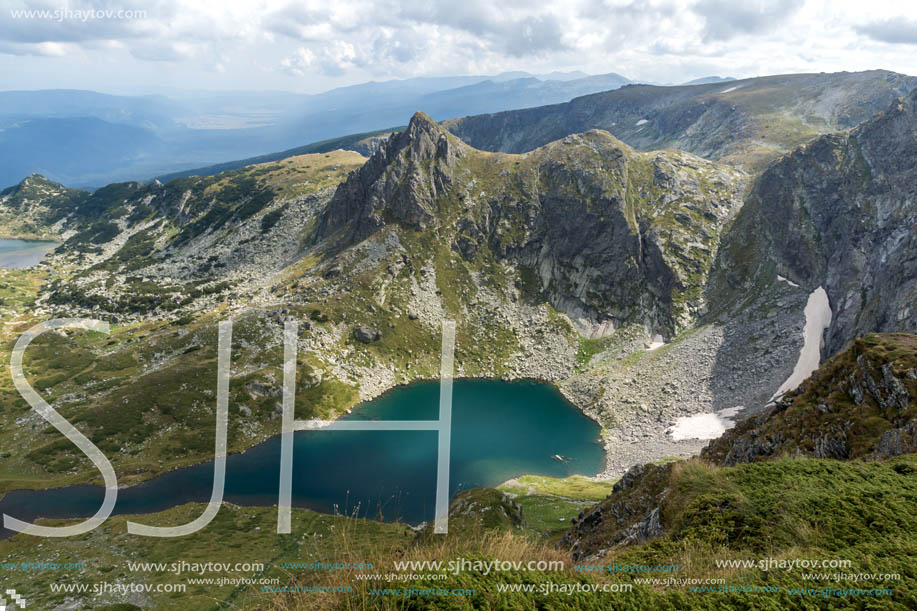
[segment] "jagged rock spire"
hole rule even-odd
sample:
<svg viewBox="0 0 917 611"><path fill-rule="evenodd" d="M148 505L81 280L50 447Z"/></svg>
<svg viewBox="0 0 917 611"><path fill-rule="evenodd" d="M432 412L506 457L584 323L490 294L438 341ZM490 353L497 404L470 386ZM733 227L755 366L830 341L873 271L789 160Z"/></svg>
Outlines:
<svg viewBox="0 0 917 611"><path fill-rule="evenodd" d="M339 187L319 223L317 237L325 238L345 228L343 239L348 242L361 240L380 228L389 220L421 228L429 227L435 220L435 199L451 187L453 171L457 160L463 155L467 147L424 113L416 112L405 130L389 139L364 165Z"/></svg>

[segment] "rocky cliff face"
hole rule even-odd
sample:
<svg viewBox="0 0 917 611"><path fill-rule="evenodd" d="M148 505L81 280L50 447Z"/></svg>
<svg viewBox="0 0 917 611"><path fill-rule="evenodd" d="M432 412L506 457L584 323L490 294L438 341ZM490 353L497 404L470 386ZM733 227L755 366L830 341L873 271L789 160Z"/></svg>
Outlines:
<svg viewBox="0 0 917 611"><path fill-rule="evenodd" d="M777 273L810 289L825 287L834 316L825 340L825 354L834 354L853 338L868 332L909 331L917 329L917 141L917 89L875 117L848 133L822 137L784 157L757 180L745 205L726 241L722 261L717 265L733 287L744 293L760 275Z"/></svg>
<svg viewBox="0 0 917 611"><path fill-rule="evenodd" d="M665 527L661 507L669 493L668 483L672 465L639 465L628 470L614 486L612 493L603 501L583 511L571 521L571 529L563 536L563 543L569 546L574 560L602 557L612 550L645 542L664 533Z"/></svg>
<svg viewBox="0 0 917 611"><path fill-rule="evenodd" d="M720 230L739 207L744 176L739 172L680 152L640 154L605 132L596 131L569 137L522 156L492 155L468 147L425 116L417 114L406 131L393 138L339 188L319 222L316 237L320 240L336 235L346 244L363 239L388 223L436 233L468 262L491 256L527 269L536 292L543 294L554 307L572 316L586 335L601 336L624 324L637 323L668 338L688 326L706 308L702 290L719 243Z"/></svg>
<svg viewBox="0 0 917 611"><path fill-rule="evenodd" d="M450 190L457 161L468 147L455 137L443 130L426 115L417 113L406 130L384 141L368 162L338 188L318 227L318 238L325 238L346 225L345 239L347 243L361 240L380 228L388 221L395 221L420 229L428 228L434 221L438 211L435 201Z"/></svg>

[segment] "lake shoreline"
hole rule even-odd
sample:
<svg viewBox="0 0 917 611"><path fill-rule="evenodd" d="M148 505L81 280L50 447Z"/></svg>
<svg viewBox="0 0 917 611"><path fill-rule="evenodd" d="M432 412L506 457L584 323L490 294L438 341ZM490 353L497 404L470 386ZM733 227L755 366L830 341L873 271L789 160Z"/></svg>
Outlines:
<svg viewBox="0 0 917 611"><path fill-rule="evenodd" d="M7 238L0 236L0 268L7 269L26 269L42 263L49 254L62 243L54 240L33 239L19 237L13 238Z"/></svg>
<svg viewBox="0 0 917 611"><path fill-rule="evenodd" d="M39 234L21 233L11 234L4 232L0 232L0 239L13 240L54 242L59 245L64 243L59 234Z"/></svg>
<svg viewBox="0 0 917 611"><path fill-rule="evenodd" d="M558 393L571 407L591 421L599 425L600 429L603 425L591 415L573 402L555 382L531 377L506 379L477 376L454 377L454 380L483 381L496 381L508 383L531 383L549 386ZM31 479L23 486L8 489L0 483L0 501L6 493L19 490L26 491L38 491L80 485L102 485L101 475L97 471L85 476L74 475L71 479L66 479L44 486L29 486L28 483L36 483ZM174 464L163 470L155 470L145 469L141 471L129 472L118 477L131 478L131 483L123 486L119 484L119 491L140 485L151 479L176 471L205 464L212 461L212 457L204 460L192 460L186 463ZM332 422L350 414L373 401L384 398L397 390L423 383L435 383L439 378L425 378L421 377L409 382L392 386L369 399L362 399L348 407L343 411L334 415ZM601 433L598 442L602 445L605 467L595 475L585 476L598 481L616 479L616 475L608 473L608 457L611 440ZM249 446L227 450L227 457L243 453L279 437L283 433L272 433L261 438L255 439ZM521 475L540 475L533 473L522 473ZM5 480L9 482L16 480Z"/></svg>
<svg viewBox="0 0 917 611"><path fill-rule="evenodd" d="M461 489L498 486L509 477L536 475L557 479L576 475L590 480L605 464L599 426L563 397L555 386L534 381L506 381L483 378L462 379L456 388L458 411L453 414L451 495ZM364 430L358 439L304 431L297 432L294 470L313 475L295 480L293 505L324 513L334 513L333 507L344 502L342 490L347 487L349 499L368 508L385 505L389 514L409 524L417 524L427 519L427 488L434 486L427 468L438 452L429 439L415 439L416 432L406 431L395 437ZM213 459L188 464L165 471L145 471L142 480L119 486L119 513L156 513L162 509L205 500L212 486ZM95 497L103 494L98 475L40 486L22 486L20 481L7 481L16 487L0 497L9 512L32 520L43 514L41 507L55 507L46 519L79 518L95 510ZM252 506L269 506L276 503L276 482L259 474L278 470L281 435L274 435L229 456L224 502ZM349 420L429 420L436 417L439 383L434 379L406 385L405 392L386 401L357 404ZM391 464L382 480L373 475L367 478L365 469L354 470L359 464ZM568 460L556 461L558 453Z"/></svg>

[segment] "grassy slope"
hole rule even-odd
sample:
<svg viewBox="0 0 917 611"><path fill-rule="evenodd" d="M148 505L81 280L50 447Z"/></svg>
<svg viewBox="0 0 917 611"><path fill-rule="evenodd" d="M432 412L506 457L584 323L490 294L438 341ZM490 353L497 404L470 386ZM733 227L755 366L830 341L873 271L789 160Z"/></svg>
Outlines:
<svg viewBox="0 0 917 611"><path fill-rule="evenodd" d="M677 573L612 574L576 571L568 552L542 543L534 533L497 520L481 525L456 519L450 535L418 538L404 527L296 511L292 536L274 535L275 513L271 508L223 508L213 524L195 535L193 548L183 539L159 540L126 535L122 517L114 518L94 533L68 540L45 540L40 552L26 536L0 543L0 552L11 561L54 562L84 561L88 568L80 574L5 572L4 587L28 586L29 592L45 592L49 581L184 583L188 573L178 577L168 572L128 573L125 561L172 562L262 562L269 565L263 576L282 576L281 584L352 586L351 593L281 595L263 594L250 587L191 587L187 598L160 598L162 608L206 609L225 599L243 608L322 609L464 609L487 608L538 609L721 609L914 608L917 598L917 455L876 463L808 459L782 460L717 469L693 460L665 466L663 483L670 491L664 512L669 531L657 540L613 552L593 564L678 564ZM391 583L356 580L355 573L387 573L398 560L452 560L458 558L485 560L564 560L564 571L461 572L441 580L428 578L398 583L395 587L474 588L474 596L412 598L372 594L371 587L393 587ZM715 560L804 559L851 559L848 570L717 569ZM623 583L635 585L630 593L583 594L499 593L497 584L549 584ZM658 587L636 584L634 578L724 579L727 586L781 587L780 593L719 592L697 593L680 586ZM892 596L878 598L802 596L789 593L789 588L892 588ZM281 561L372 562L373 570L343 571L281 570ZM188 520L201 512L202 505L187 505L135 520L145 523L166 525ZM808 573L898 573L901 580L802 579Z"/></svg>
<svg viewBox="0 0 917 611"><path fill-rule="evenodd" d="M716 469L692 460L668 469L670 532L660 539L610 554L592 564L677 564L678 573L599 574L571 571L572 561L566 555L567 571L550 573L502 572L488 575L465 573L444 580L421 580L412 585L442 588L475 588L474 597L444 597L426 600L356 594L341 598L336 608L350 608L366 603L372 608L395 609L405 608L622 609L776 609L857 608L909 609L917 605L917 535L917 456L906 456L887 463L849 463L811 459L789 460ZM854 582L850 578L804 580L807 570L717 569L715 560L765 559L851 559L851 568L827 573L898 573L901 578ZM556 551L523 544L524 535L508 535L501 545L482 551L486 535L465 541L447 540L435 554L440 560L458 557L546 559L556 557ZM633 592L601 595L513 594L497 592L497 583L567 584L605 582L634 584ZM765 593L731 592L696 593L675 585L667 588L635 584L633 577L723 579L728 586L780 587L782 591ZM892 596L877 598L804 596L791 593L790 588L892 588ZM432 555L430 551L414 550L409 556Z"/></svg>
<svg viewBox="0 0 917 611"><path fill-rule="evenodd" d="M113 461L124 483L131 483L171 469L208 460L213 451L212 395L215 382L217 309L197 317L113 326L111 336L91 333L46 334L34 341L25 355L24 369L31 384L71 421L82 429ZM14 388L9 376L0 376L0 441L5 459L0 463L0 490L52 487L99 478L97 471L81 453L74 454L70 443L36 416ZM253 382L274 387L281 376L282 355L268 319L244 315L234 324L233 371L246 371L231 383L229 451L240 451L279 431L279 420L274 416L276 397L254 397L245 387ZM354 152L336 151L324 154L300 155L275 163L253 166L215 177L170 183L178 194L186 188L198 194L190 202L230 191L241 181L252 181L281 200L333 186L366 160ZM31 311L40 286L50 280L65 287L74 270L37 267L27 270L0 270L0 360L6 361L19 334L49 316ZM330 416L358 402L355 387L340 382L326 372L321 383L310 388L301 383L297 400L297 417ZM153 304L168 297L165 287L136 279L129 294L132 306L142 302ZM322 364L303 355L298 376L307 379ZM110 207L116 203L104 194L94 195L95 206ZM310 303L298 308L301 319L309 317ZM102 267L116 274L120 263L105 263ZM251 418L243 418L239 410L243 405L252 412ZM37 426L42 433L25 433L28 426ZM124 260L129 267L141 255L133 256Z"/></svg>
<svg viewBox="0 0 917 611"><path fill-rule="evenodd" d="M379 523L317 513L306 510L293 510L290 535L276 535L276 508L223 506L211 524L193 535L193 545L189 545L189 537L155 538L131 535L126 532L125 521L160 526L188 523L204 510L203 504L188 504L155 514L111 517L102 527L84 535L63 539L43 539L41 548L36 548L35 538L23 536L0 542L0 556L7 562L56 563L84 563L81 570L0 571L0 585L28 593L30 607L48 608L79 596L50 592L50 583L74 584L117 583L157 584L186 584L186 593L150 594L132 602L159 609L208 610L223 602L248 609L271 603L258 585L232 584L190 584L188 578L234 578L279 579L279 585L286 585L296 570L281 567L285 562L331 562L336 555L349 554L357 558L410 545L414 532L401 525ZM130 571L127 562L171 563L256 563L264 565L263 570L218 571L193 573L187 568L180 574L168 566L166 570ZM122 601L119 594L82 597L83 604L95 608ZM46 521L48 525L63 521Z"/></svg>

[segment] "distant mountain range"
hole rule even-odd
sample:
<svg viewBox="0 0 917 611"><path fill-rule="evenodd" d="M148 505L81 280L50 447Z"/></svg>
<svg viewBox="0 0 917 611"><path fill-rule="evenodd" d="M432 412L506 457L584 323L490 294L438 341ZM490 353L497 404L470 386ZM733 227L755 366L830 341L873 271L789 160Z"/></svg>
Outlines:
<svg viewBox="0 0 917 611"><path fill-rule="evenodd" d="M568 102L464 117L443 122L446 128L474 147L493 152L524 153L557 139L592 129L603 129L638 150L679 149L754 171L762 170L780 155L821 134L848 129L886 108L896 98L917 87L917 77L879 70L875 71L779 75L742 79L707 77L678 87L631 83L614 90L580 96ZM159 175L161 181L190 175L207 176L251 165L309 153L325 153L341 147L367 156L375 151L384 133L402 129L398 127L333 138L279 152Z"/></svg>
<svg viewBox="0 0 917 611"><path fill-rule="evenodd" d="M366 83L312 95L283 92L176 92L168 96L119 96L76 90L0 91L0 188L18 182L23 176L38 172L57 181L82 187L97 187L113 181L146 178L201 166L283 150L354 133L371 132L402 124L418 109L437 120L563 102L585 94L615 89L631 81L615 73L591 76L580 72L554 73L538 76L519 71L492 76L429 77Z"/></svg>
<svg viewBox="0 0 917 611"><path fill-rule="evenodd" d="M696 79L681 83L683 85L694 85L707 84L727 82L737 80L733 77L728 77L710 76Z"/></svg>

